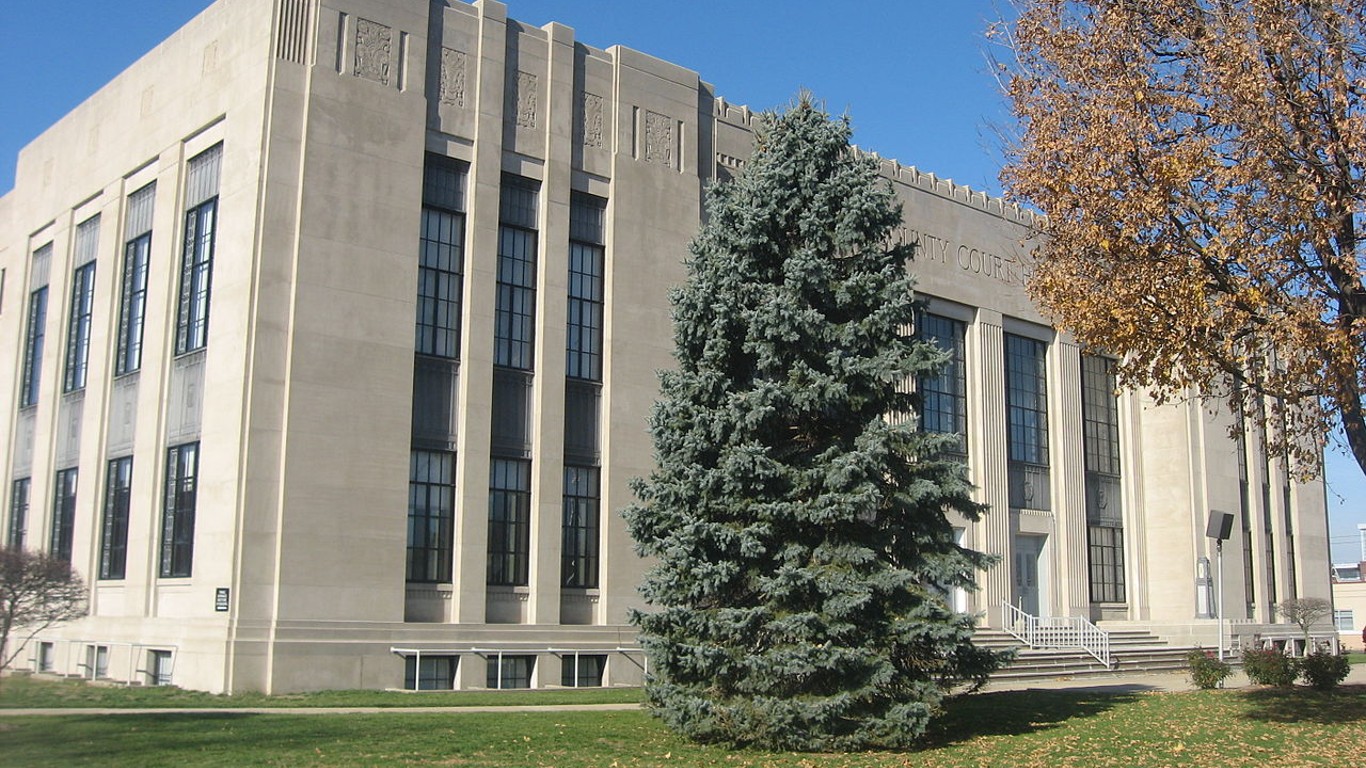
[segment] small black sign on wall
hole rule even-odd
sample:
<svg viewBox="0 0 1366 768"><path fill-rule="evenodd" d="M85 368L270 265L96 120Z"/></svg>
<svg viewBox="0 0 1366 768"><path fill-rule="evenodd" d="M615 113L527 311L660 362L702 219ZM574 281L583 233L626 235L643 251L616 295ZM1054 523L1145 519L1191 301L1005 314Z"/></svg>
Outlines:
<svg viewBox="0 0 1366 768"><path fill-rule="evenodd" d="M229 606L230 588L217 588L215 595L215 612L225 612L229 611Z"/></svg>

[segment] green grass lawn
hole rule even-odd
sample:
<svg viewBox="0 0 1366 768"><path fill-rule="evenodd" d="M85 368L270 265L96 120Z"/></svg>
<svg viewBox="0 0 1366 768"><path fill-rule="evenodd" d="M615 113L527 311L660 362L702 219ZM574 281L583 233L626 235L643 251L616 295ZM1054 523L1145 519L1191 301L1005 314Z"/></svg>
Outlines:
<svg viewBox="0 0 1366 768"><path fill-rule="evenodd" d="M415 765L600 767L677 766L832 768L836 766L961 768L987 766L1079 766L1083 768L1166 766L1358 766L1366 764L1366 686L1349 686L1327 694L1306 689L1243 689L1162 693L1106 693L1084 690L992 692L952 700L920 751L839 755L769 753L696 745L677 738L644 711L461 713L397 713L373 715L307 715L230 713L36 717L0 716L0 761L7 766L236 766L240 765L313 766Z"/></svg>
<svg viewBox="0 0 1366 768"><path fill-rule="evenodd" d="M254 693L219 695L164 686L152 687L129 687L113 685L93 685L81 680L61 680L15 676L0 680L0 710L18 708L245 708L268 707L414 707L633 703L644 701L640 688L548 689L543 690L414 692L362 690L329 691L268 696Z"/></svg>

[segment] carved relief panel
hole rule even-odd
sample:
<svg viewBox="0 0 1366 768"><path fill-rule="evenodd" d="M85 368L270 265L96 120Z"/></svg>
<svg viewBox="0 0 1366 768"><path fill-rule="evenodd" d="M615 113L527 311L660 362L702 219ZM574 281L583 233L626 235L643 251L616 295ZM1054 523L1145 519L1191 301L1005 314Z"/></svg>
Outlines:
<svg viewBox="0 0 1366 768"><path fill-rule="evenodd" d="M604 113L604 100L602 96L583 91L579 102L576 116L575 133L575 138L581 146L595 148L603 148L605 144L603 131Z"/></svg>
<svg viewBox="0 0 1366 768"><path fill-rule="evenodd" d="M440 53L438 99L441 104L463 108L466 103L466 92L468 57L465 52L443 47Z"/></svg>
<svg viewBox="0 0 1366 768"><path fill-rule="evenodd" d="M359 17L356 22L356 31L353 75L383 84L389 84L390 62L393 34L390 27Z"/></svg>
<svg viewBox="0 0 1366 768"><path fill-rule="evenodd" d="M647 163L653 163L675 168L675 158L676 144L674 122L669 116L646 110L644 130L645 135L644 158Z"/></svg>
<svg viewBox="0 0 1366 768"><path fill-rule="evenodd" d="M536 128L538 121L538 79L536 75L518 70L513 91L513 113L516 125L522 128L532 129Z"/></svg>

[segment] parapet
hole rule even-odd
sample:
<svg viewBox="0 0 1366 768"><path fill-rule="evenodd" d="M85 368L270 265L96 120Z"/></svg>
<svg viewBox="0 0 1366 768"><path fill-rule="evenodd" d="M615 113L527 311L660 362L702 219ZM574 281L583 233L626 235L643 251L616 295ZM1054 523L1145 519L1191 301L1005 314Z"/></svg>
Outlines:
<svg viewBox="0 0 1366 768"><path fill-rule="evenodd" d="M1023 226L1034 227L1042 222L1040 215L1011 201L987 193L919 169L912 165L904 165L895 159L883 158L876 152L854 146L853 151L877 161L882 175L890 180L985 212ZM763 113L752 111L748 106L731 104L722 97L716 97L713 115L717 121L752 132L756 121L762 119ZM726 164L734 167L739 164L733 161Z"/></svg>

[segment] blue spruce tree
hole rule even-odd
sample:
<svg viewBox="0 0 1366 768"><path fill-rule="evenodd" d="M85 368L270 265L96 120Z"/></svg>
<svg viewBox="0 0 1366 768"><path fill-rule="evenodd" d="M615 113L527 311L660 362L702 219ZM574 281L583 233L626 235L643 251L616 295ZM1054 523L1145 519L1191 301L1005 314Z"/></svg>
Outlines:
<svg viewBox="0 0 1366 768"><path fill-rule="evenodd" d="M659 468L634 484L639 501L624 513L639 552L654 560L641 589L651 608L634 616L650 661L649 702L672 728L697 740L793 751L901 747L914 743L953 685L982 683L1002 659L971 644L973 621L947 604L950 589L973 588L973 573L993 560L956 544L947 511L976 520L985 510L971 499L963 465L942 455L950 437L920 432L911 418L916 402L901 384L935 372L945 356L911 333L917 309L907 268L911 247L891 244L901 209L873 161L850 150L848 120L833 120L805 95L788 111L765 116L751 157L737 178L709 189L706 221L692 244L688 282L673 294L677 368L661 374L662 394L650 422Z"/></svg>

